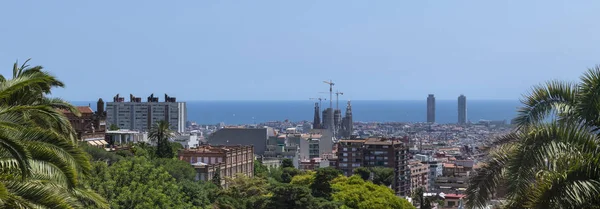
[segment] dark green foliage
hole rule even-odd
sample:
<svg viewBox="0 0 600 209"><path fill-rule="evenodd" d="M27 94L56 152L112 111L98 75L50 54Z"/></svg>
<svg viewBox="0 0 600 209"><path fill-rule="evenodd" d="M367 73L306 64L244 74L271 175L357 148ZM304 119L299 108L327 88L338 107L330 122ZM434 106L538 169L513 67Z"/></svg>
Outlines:
<svg viewBox="0 0 600 209"><path fill-rule="evenodd" d="M203 182L197 182L184 179L178 183L181 189L182 194L183 192L184 201L198 207L206 207L211 205L215 201L217 192L220 191L218 187L211 183Z"/></svg>
<svg viewBox="0 0 600 209"><path fill-rule="evenodd" d="M118 150L120 151L116 151L115 154L120 156L123 157L133 157L134 155L131 151L127 150Z"/></svg>
<svg viewBox="0 0 600 209"><path fill-rule="evenodd" d="M178 157L179 150L183 150L184 148L184 147L181 143L177 142L170 142L171 150L173 151L173 155L174 157Z"/></svg>
<svg viewBox="0 0 600 209"><path fill-rule="evenodd" d="M155 158L156 156L156 147L144 142L142 142L134 145L131 149L132 153L136 156L141 157L145 157L151 159Z"/></svg>
<svg viewBox="0 0 600 209"><path fill-rule="evenodd" d="M311 191L307 188L303 186L293 185L289 184L285 184L276 187L272 189L273 196L271 198L267 207L269 209L279 209L283 208L290 209L302 209L313 208L315 203L315 198L311 195Z"/></svg>
<svg viewBox="0 0 600 209"><path fill-rule="evenodd" d="M281 167L284 168L293 168L295 167L293 163L293 160L291 159L286 158L284 159L283 159Z"/></svg>
<svg viewBox="0 0 600 209"><path fill-rule="evenodd" d="M269 171L268 177L277 181L278 182L282 182L282 178L283 170L282 168L270 168Z"/></svg>
<svg viewBox="0 0 600 209"><path fill-rule="evenodd" d="M88 153L93 161L103 161L109 163L107 164L111 164L123 159L123 157L112 152L107 152L106 150L91 146L86 145L82 145L84 146L80 146L84 149L84 151Z"/></svg>
<svg viewBox="0 0 600 209"><path fill-rule="evenodd" d="M380 167L374 167L370 169L373 173L373 183L381 185L388 186L388 187L392 185L394 176L394 171L392 168Z"/></svg>
<svg viewBox="0 0 600 209"><path fill-rule="evenodd" d="M100 164L96 164L95 174L91 181L91 187L109 200L112 208L178 208L191 206L191 204L185 202L179 187L173 177L161 167L157 167L144 157L136 157L125 160L121 160L108 168Z"/></svg>
<svg viewBox="0 0 600 209"><path fill-rule="evenodd" d="M214 174L212 180L211 180L213 184L220 188L222 187L221 183L222 181L220 176L221 170L220 172L220 168L217 168L217 169Z"/></svg>
<svg viewBox="0 0 600 209"><path fill-rule="evenodd" d="M353 170L355 175L359 175L362 179L366 181L370 179L371 174L371 170L368 168L364 167L360 167Z"/></svg>
<svg viewBox="0 0 600 209"><path fill-rule="evenodd" d="M195 181L196 171L190 163L176 159L170 158L158 158L153 160L156 167L161 166L173 177L178 181L188 180L189 181Z"/></svg>
<svg viewBox="0 0 600 209"><path fill-rule="evenodd" d="M121 129L115 124L111 124L109 127L109 130L113 131Z"/></svg>
<svg viewBox="0 0 600 209"><path fill-rule="evenodd" d="M293 167L286 167L284 168L283 168L281 176L281 182L284 183L290 183L293 177L299 174L300 172L299 170Z"/></svg>
<svg viewBox="0 0 600 209"><path fill-rule="evenodd" d="M321 168L316 171L315 178L314 182L310 185L311 190L314 197L318 197L323 198L329 200L331 200L331 194L333 191L330 182L337 177L341 175L341 172L331 167L327 167L325 168Z"/></svg>
<svg viewBox="0 0 600 209"><path fill-rule="evenodd" d="M264 165L258 160L254 160L254 175L257 177L263 178L267 178L269 174L268 168Z"/></svg>

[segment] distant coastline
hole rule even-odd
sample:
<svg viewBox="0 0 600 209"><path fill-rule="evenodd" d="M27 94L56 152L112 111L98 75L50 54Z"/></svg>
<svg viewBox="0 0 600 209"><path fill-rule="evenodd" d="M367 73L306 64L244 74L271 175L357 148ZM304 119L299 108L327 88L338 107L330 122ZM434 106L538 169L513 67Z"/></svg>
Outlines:
<svg viewBox="0 0 600 209"><path fill-rule="evenodd" d="M187 101L188 119L201 124L216 124L222 122L229 124L248 124L272 121L279 121L288 120L292 121L313 120L314 106L315 101L307 100L260 100L246 101L224 100L207 100L205 101ZM426 122L426 100L352 100L354 121L373 122ZM509 121L516 116L517 110L521 105L518 100L467 100L467 119L473 122L481 120L505 120ZM457 100L437 100L436 105L436 123L456 123L458 115ZM95 110L95 101L72 101L73 105L84 106L90 105ZM340 110L345 111L346 100L339 100ZM329 102L322 101L322 107L329 107ZM333 101L334 109L337 103Z"/></svg>

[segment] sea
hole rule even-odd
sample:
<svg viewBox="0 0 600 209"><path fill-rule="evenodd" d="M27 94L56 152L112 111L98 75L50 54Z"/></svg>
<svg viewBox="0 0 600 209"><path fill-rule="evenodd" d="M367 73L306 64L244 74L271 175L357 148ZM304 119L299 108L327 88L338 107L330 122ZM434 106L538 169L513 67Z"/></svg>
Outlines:
<svg viewBox="0 0 600 209"><path fill-rule="evenodd" d="M201 124L218 124L222 122L229 125L242 124L251 124L272 121L281 121L285 120L294 121L313 121L314 107L314 101L300 101L187 101L188 120ZM426 100L397 100L383 101L351 100L354 121L369 122L426 122ZM517 110L521 105L518 100L467 100L467 119L472 122L483 120L506 120L508 124L517 114ZM456 100L436 100L436 123L456 123L458 119L458 104ZM84 106L91 105L92 109L96 108L95 102L80 102L73 101L74 105ZM344 115L347 102L339 100L339 107ZM323 102L321 107L329 107L329 102ZM336 108L336 102L331 105Z"/></svg>

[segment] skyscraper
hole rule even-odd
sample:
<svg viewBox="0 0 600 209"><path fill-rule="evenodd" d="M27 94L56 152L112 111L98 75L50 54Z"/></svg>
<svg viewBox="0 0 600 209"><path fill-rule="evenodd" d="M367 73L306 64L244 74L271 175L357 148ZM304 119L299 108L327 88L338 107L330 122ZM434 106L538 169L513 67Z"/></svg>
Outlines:
<svg viewBox="0 0 600 209"><path fill-rule="evenodd" d="M349 139L351 136L353 132L353 127L352 110L350 101L348 101L347 107L345 115L342 120L341 131L341 136L344 138Z"/></svg>
<svg viewBox="0 0 600 209"><path fill-rule="evenodd" d="M458 98L458 123L461 124L466 124L467 118L467 111L466 96L465 96L461 94Z"/></svg>
<svg viewBox="0 0 600 209"><path fill-rule="evenodd" d="M321 128L321 124L320 113L319 103L315 103L314 116L313 125L313 129L319 129Z"/></svg>
<svg viewBox="0 0 600 209"><path fill-rule="evenodd" d="M430 123L435 123L435 99L434 94L429 94L427 100L427 122Z"/></svg>

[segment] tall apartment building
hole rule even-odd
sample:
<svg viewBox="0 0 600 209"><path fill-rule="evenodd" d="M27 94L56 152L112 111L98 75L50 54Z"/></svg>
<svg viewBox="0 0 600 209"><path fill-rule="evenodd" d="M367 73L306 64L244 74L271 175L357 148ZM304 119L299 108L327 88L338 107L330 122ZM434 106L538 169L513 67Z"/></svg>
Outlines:
<svg viewBox="0 0 600 209"><path fill-rule="evenodd" d="M398 139L376 138L369 138L365 139L361 139L339 140L337 155L338 157L337 168L343 172L347 176L353 175L353 169L360 167L388 167L394 169L394 181L392 187L396 194L402 196L406 196L410 195L410 178L408 174L408 168L407 164L408 156L408 147Z"/></svg>
<svg viewBox="0 0 600 209"><path fill-rule="evenodd" d="M427 100L427 122L430 123L435 123L435 99L434 94L429 94Z"/></svg>
<svg viewBox="0 0 600 209"><path fill-rule="evenodd" d="M458 98L458 124L466 124L467 120L467 109L466 96L462 95L461 94Z"/></svg>
<svg viewBox="0 0 600 209"><path fill-rule="evenodd" d="M119 97L119 93L113 98L113 102L108 102L106 106L107 120L106 119L108 126L114 124L123 129L146 131L150 130L156 123L163 120L169 122L172 130L182 133L185 132L185 123L187 119L187 110L185 102L177 102L175 97L170 97L165 94L165 100L160 103L158 97L154 97L153 94L149 96L147 102L142 102L140 97L136 97L130 95L130 102L125 102L123 97Z"/></svg>
<svg viewBox="0 0 600 209"><path fill-rule="evenodd" d="M417 188L421 187L428 191L429 188L429 182L428 178L429 170L429 166L428 164L424 164L417 160L410 160L408 165L410 173L410 190L414 192Z"/></svg>
<svg viewBox="0 0 600 209"><path fill-rule="evenodd" d="M234 178L239 173L243 174L249 177L253 177L254 161L254 153L253 146L208 146L200 146L194 149L188 149L180 150L178 154L179 159L183 161L188 162L193 165L196 170L196 180L207 181L211 180L217 171L220 171L221 184L226 187L225 177Z"/></svg>

